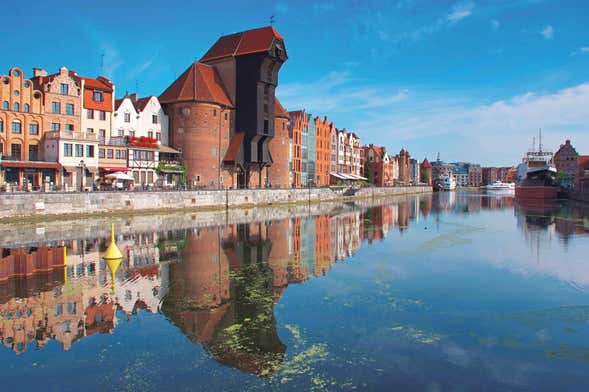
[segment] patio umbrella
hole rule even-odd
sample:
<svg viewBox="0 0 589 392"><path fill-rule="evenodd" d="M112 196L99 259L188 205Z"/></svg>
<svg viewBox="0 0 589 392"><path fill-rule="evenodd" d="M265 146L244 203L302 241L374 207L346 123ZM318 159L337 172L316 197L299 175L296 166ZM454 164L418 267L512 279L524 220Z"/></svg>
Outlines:
<svg viewBox="0 0 589 392"><path fill-rule="evenodd" d="M134 177L122 172L114 172L116 173L112 173L105 176L105 178L113 180L119 180L134 181Z"/></svg>

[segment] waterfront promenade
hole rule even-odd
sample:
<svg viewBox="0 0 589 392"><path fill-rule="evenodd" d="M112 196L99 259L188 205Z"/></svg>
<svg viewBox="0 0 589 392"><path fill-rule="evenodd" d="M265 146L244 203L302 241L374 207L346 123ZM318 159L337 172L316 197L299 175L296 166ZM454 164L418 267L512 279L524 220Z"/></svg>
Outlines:
<svg viewBox="0 0 589 392"><path fill-rule="evenodd" d="M308 203L309 204L352 199L375 198L432 192L432 187L424 186L374 187L364 187L359 189L347 188L264 189L221 190L171 191L137 192L99 192L77 193L8 193L0 195L0 218L13 220L53 216L122 214L137 212L155 212L185 210L219 210L242 207Z"/></svg>

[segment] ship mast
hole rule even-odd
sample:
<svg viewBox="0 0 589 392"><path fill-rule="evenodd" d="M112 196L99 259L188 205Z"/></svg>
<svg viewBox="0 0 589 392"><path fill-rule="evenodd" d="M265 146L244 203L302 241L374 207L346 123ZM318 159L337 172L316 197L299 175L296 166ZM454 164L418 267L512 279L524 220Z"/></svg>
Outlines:
<svg viewBox="0 0 589 392"><path fill-rule="evenodd" d="M541 154L542 150L542 140L541 127L539 130L539 151Z"/></svg>

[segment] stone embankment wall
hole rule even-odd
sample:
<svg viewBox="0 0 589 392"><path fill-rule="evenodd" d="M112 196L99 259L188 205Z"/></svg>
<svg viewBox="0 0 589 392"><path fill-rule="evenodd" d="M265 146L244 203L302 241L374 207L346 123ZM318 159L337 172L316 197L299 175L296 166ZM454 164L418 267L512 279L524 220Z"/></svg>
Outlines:
<svg viewBox="0 0 589 392"><path fill-rule="evenodd" d="M306 203L318 203L349 199L386 197L396 195L425 193L433 191L430 186L413 186L415 187L362 188L352 196L347 196L342 192L328 188L286 189L199 191L141 192L102 192L80 193L6 193L0 195L0 218L5 219L31 218L58 215L76 215L144 212L161 212L179 210L191 210L224 209L253 206L265 206L277 204Z"/></svg>

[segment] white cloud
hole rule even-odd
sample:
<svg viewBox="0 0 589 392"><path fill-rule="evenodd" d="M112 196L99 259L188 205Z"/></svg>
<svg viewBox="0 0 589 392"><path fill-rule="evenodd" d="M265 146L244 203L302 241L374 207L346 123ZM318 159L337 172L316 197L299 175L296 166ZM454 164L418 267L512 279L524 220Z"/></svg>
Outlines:
<svg viewBox="0 0 589 392"><path fill-rule="evenodd" d="M554 28L550 25L546 25L541 32L541 35L543 35L545 39L549 40L553 38L554 32Z"/></svg>
<svg viewBox="0 0 589 392"><path fill-rule="evenodd" d="M348 71L333 71L318 80L307 83L293 83L281 84L277 91L277 95L283 105L290 111L304 109L314 114L332 116L338 113L345 113L350 111L389 110L391 106L406 99L409 95L408 90L391 88L379 85L366 85L360 86ZM342 127L350 128L349 124L341 124ZM334 116L331 120L337 120Z"/></svg>
<svg viewBox="0 0 589 392"><path fill-rule="evenodd" d="M589 47L581 47L570 54L572 55L578 55L589 54Z"/></svg>
<svg viewBox="0 0 589 392"><path fill-rule="evenodd" d="M490 164L512 164L517 163L538 129L542 128L546 146L555 150L565 138L571 138L578 146L589 145L588 123L589 113L589 82L548 94L528 93L484 105L470 105L458 101L428 100L414 93L415 102L404 102L404 112L393 111L374 113L371 118L358 121L354 126L359 133L381 143L389 142L394 151L397 146L406 145L411 149L417 150L418 156L426 154L430 156L435 152L432 140L443 141L442 150L449 160L466 160ZM416 105L413 109L407 109L408 105Z"/></svg>
<svg viewBox="0 0 589 392"><path fill-rule="evenodd" d="M470 16L474 7L474 3L469 1L468 2L460 3L454 5L451 12L447 16L447 20L451 22L456 22L466 18Z"/></svg>

